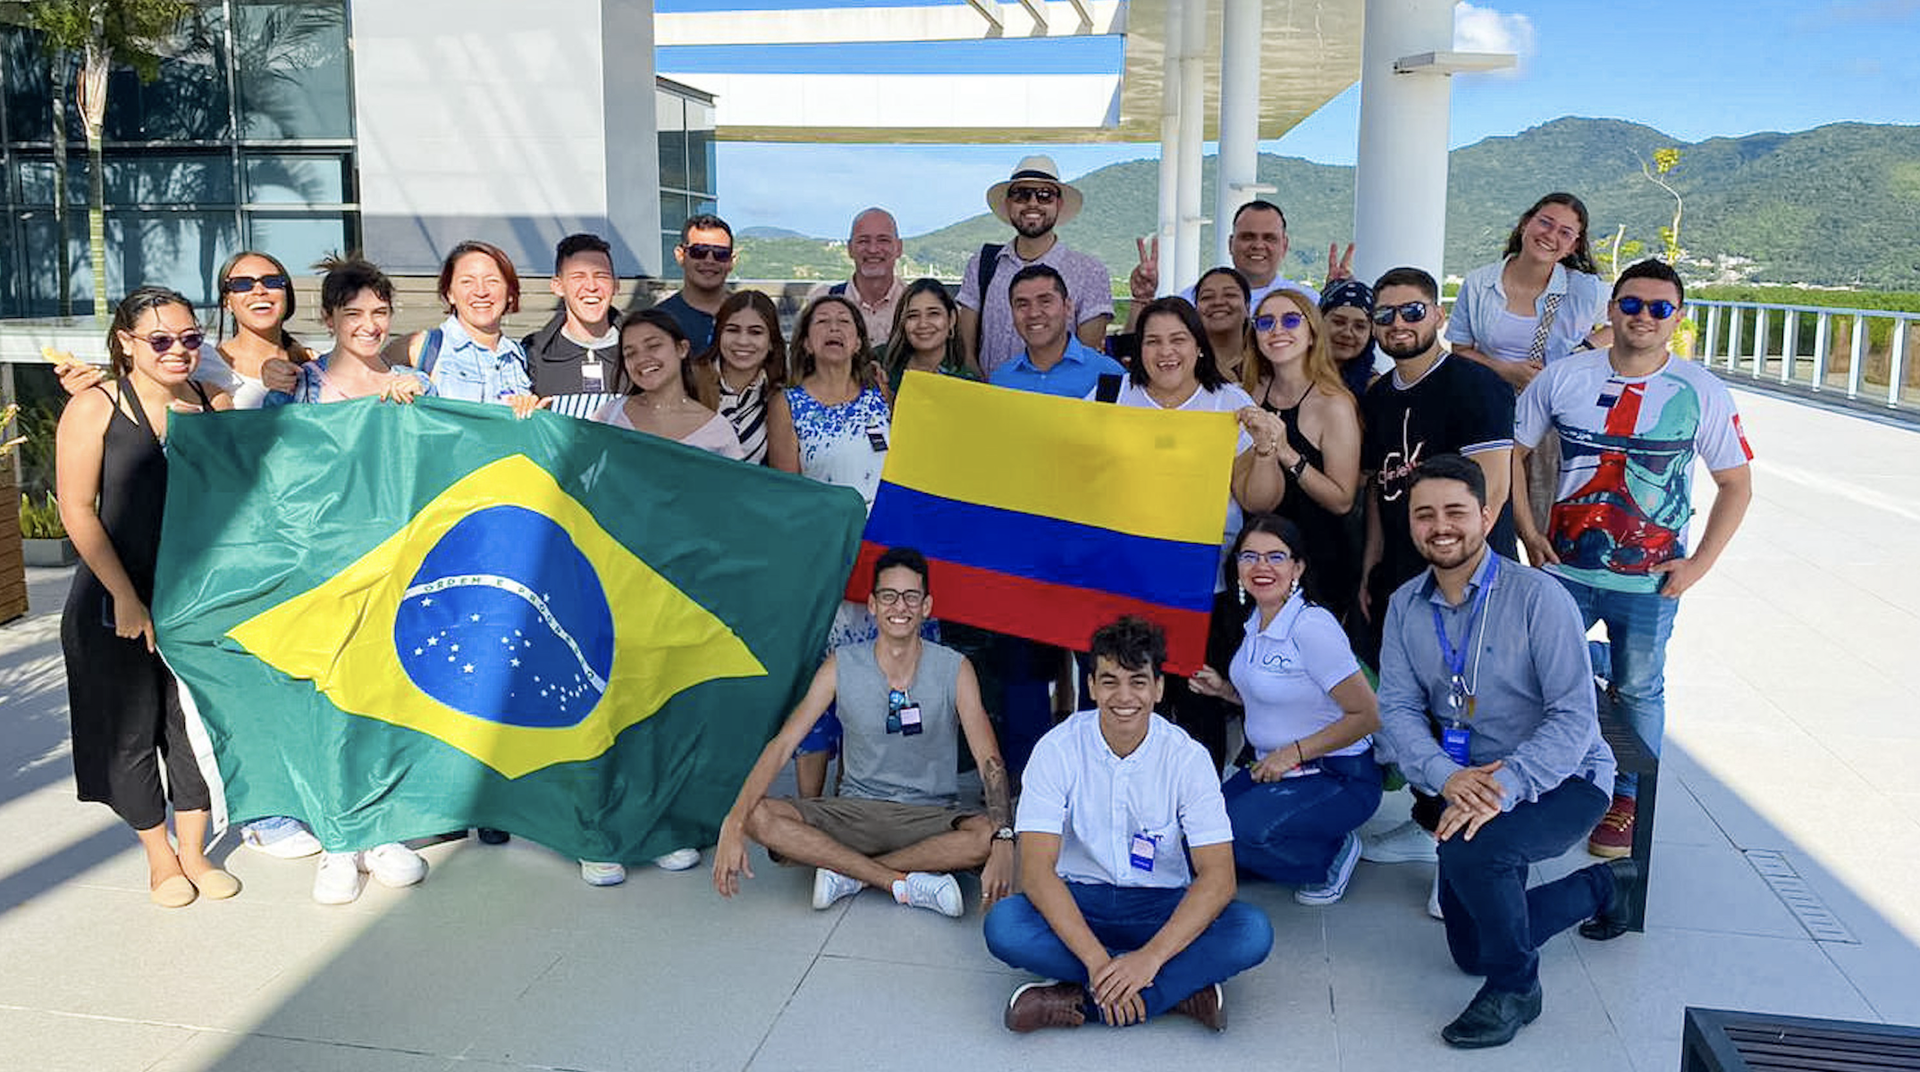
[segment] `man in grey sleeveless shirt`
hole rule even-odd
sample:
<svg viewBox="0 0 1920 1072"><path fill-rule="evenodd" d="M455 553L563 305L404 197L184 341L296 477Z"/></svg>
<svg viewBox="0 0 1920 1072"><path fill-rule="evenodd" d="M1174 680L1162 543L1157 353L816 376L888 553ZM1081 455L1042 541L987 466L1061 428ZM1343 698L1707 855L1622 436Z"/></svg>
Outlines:
<svg viewBox="0 0 1920 1072"><path fill-rule="evenodd" d="M760 755L722 825L713 865L713 886L725 898L739 891L739 876L753 877L745 846L748 838L764 846L776 861L815 866L812 907L822 910L869 885L890 891L897 903L957 917L963 913L961 892L950 871L982 867L983 909L1010 892L1013 833L1008 778L970 663L955 650L922 640L919 629L933 609L926 560L917 550L894 547L878 558L869 606L879 628L877 640L840 648L826 659L802 701ZM822 798L767 798L766 791L818 718L835 703L843 729L840 795ZM957 748L963 736L981 774L986 815L957 807Z"/></svg>

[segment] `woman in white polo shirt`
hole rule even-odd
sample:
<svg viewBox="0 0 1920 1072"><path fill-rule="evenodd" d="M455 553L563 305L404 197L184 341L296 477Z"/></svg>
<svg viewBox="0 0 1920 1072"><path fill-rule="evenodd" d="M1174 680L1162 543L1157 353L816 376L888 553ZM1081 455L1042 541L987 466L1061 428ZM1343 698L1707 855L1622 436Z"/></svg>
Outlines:
<svg viewBox="0 0 1920 1072"><path fill-rule="evenodd" d="M1382 793L1381 772L1372 754L1370 734L1379 727L1378 704L1341 628L1328 611L1305 600L1300 583L1306 569L1300 531L1291 521L1271 514L1250 518L1234 543L1233 554L1240 586L1252 603L1242 644L1233 658L1227 681L1209 667L1192 678L1195 689L1245 707L1246 734L1257 761L1236 771L1223 786L1239 868L1277 882L1299 885L1294 899L1308 905L1332 904L1342 897L1362 848L1355 832L1377 809Z"/></svg>

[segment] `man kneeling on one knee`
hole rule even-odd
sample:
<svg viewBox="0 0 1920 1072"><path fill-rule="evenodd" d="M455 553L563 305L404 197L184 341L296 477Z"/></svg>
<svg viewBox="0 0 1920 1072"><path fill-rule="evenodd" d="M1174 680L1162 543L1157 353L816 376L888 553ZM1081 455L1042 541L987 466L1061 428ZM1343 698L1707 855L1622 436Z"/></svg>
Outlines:
<svg viewBox="0 0 1920 1072"><path fill-rule="evenodd" d="M812 907L822 910L869 885L890 892L898 903L959 917L964 907L952 870L980 868L985 906L1006 895L1011 881L1013 836L1007 774L970 663L950 648L921 640L920 631L933 606L925 557L913 549L893 548L878 558L869 606L880 632L875 641L842 647L826 659L798 707L763 750L722 824L713 864L713 886L726 898L738 892L740 876L752 877L745 843L748 837L764 846L777 861L815 866ZM820 716L836 702L842 727L842 780L837 798L767 799L767 789ZM963 734L981 775L986 815L957 808L957 744Z"/></svg>
<svg viewBox="0 0 1920 1072"><path fill-rule="evenodd" d="M1151 710L1162 694L1166 641L1159 628L1138 618L1122 618L1093 634L1091 694L1098 710L1078 712L1040 738L1026 770L1017 821L1024 892L998 904L988 915L984 932L990 952L1008 964L1060 981L1028 984L1015 991L1004 1014L1007 1028L1022 1032L1050 1026L1078 1026L1091 1017L1115 1026L1138 1023L1171 1009L1220 1031L1226 1025L1221 982L1265 960L1273 940L1271 925L1261 910L1233 899L1236 886L1231 830L1216 771L1205 748Z"/></svg>

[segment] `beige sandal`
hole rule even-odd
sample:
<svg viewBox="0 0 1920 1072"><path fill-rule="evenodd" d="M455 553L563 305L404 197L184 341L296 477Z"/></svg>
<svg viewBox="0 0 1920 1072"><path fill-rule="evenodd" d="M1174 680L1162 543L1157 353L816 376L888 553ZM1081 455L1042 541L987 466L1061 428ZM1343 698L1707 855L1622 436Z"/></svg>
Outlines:
<svg viewBox="0 0 1920 1072"><path fill-rule="evenodd" d="M180 908L191 904L199 894L193 883L183 875L175 875L164 880L158 885L150 889L150 898L154 904L166 908Z"/></svg>

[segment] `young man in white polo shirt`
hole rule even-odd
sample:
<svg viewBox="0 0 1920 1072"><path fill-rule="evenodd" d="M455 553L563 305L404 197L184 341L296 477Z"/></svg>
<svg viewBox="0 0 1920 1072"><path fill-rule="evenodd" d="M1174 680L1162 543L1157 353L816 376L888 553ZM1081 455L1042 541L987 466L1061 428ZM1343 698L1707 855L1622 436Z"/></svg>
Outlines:
<svg viewBox="0 0 1920 1072"><path fill-rule="evenodd" d="M1078 1026L1091 1017L1115 1026L1139 1023L1171 1008L1218 1030L1226 1026L1221 982L1265 960L1272 943L1272 928L1263 911L1233 899L1236 883L1229 824L1216 772L1204 748L1152 711L1164 687L1159 667L1167 656L1164 632L1144 620L1127 616L1098 630L1092 638L1092 695L1098 710L1077 713L1042 737L1029 762L1015 822L1025 892L995 904L984 925L988 947L1000 960L1059 982L1027 984L1014 991L1003 1020L1011 1031Z"/></svg>

